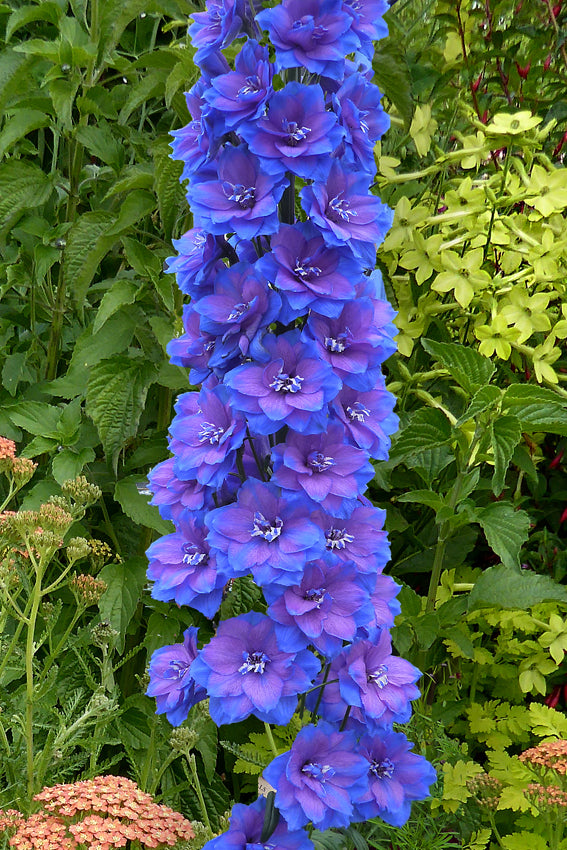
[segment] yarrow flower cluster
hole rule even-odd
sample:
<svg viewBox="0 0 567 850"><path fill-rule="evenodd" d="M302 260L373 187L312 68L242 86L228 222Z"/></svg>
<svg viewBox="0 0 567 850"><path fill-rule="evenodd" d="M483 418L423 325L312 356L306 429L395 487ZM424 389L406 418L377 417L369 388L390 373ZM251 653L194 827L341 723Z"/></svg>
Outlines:
<svg viewBox="0 0 567 850"><path fill-rule="evenodd" d="M192 122L173 133L173 157L181 160L195 227L174 243L179 255L168 263L189 303L183 307L183 332L167 346L172 362L190 370L190 380L202 388L179 396L170 428L170 457L149 474L154 503L176 529L150 546L148 573L156 600L190 606L212 620L233 583L250 576L262 590L267 608L221 621L209 642L199 648L197 628L186 629L183 642L158 649L151 660L149 694L174 726L182 724L193 705L208 697L210 716L219 725L239 722L252 714L267 724L288 724L300 701L312 714L288 752L277 756L263 774L274 789L279 819L272 824L278 845L311 850L304 826L326 829L377 816L396 826L407 821L412 800L424 799L435 776L432 767L392 725L409 719L420 671L393 653L389 632L399 608L396 583L382 572L389 556L383 513L363 495L375 472L369 458L385 459L397 424L393 397L385 388L381 365L395 351L393 317L375 261L375 249L392 223L392 212L370 191L375 174L373 147L389 124L372 81L373 40L384 37L387 0L287 0L264 10L261 0L209 0L206 11L194 14L190 32L202 76L186 96ZM265 846L264 801L235 807L228 833L210 842L210 848ZM237 39L242 45L232 68L222 51Z"/></svg>
<svg viewBox="0 0 567 850"><path fill-rule="evenodd" d="M110 850L126 846L130 842L138 842L142 848L174 847L181 839L189 840L195 836L190 821L168 807L155 803L150 795L141 791L135 782L124 777L108 775L69 784L61 784L45 788L33 798L42 804L42 809L26 818L15 810L0 812L0 830L12 833L8 842L9 846L23 850L73 850L80 847L87 847L91 850Z"/></svg>

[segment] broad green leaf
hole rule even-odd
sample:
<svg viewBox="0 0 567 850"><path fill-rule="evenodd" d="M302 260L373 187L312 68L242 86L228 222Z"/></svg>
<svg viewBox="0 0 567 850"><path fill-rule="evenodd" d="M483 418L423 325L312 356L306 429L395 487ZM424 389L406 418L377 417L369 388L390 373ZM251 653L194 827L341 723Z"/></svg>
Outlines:
<svg viewBox="0 0 567 850"><path fill-rule="evenodd" d="M37 21L46 21L56 25L62 14L62 10L59 4L50 0L43 0L39 5L27 5L15 10L10 16L6 23L5 42L9 42L14 32L30 23Z"/></svg>
<svg viewBox="0 0 567 850"><path fill-rule="evenodd" d="M180 622L175 617L175 610L173 610L171 616L154 611L149 618L144 643L149 659L155 650L161 647L182 642Z"/></svg>
<svg viewBox="0 0 567 850"><path fill-rule="evenodd" d="M112 197L113 195L131 191L135 189L147 189L151 190L154 184L154 174L151 165L145 163L129 166L121 171L122 177L115 181L109 188L105 197Z"/></svg>
<svg viewBox="0 0 567 850"><path fill-rule="evenodd" d="M83 388L85 384L84 378L85 374L84 370L115 354L119 354L127 348L137 327L143 320L143 315L134 307L123 307L108 318L97 332L93 332L94 325L89 325L78 338L75 344L68 373L68 377L74 376L78 369L83 376ZM59 382L66 380L62 377Z"/></svg>
<svg viewBox="0 0 567 850"><path fill-rule="evenodd" d="M77 307L82 311L85 297L90 284L101 262L114 243L115 237L109 236L108 232L117 219L112 213L100 211L87 212L80 216L68 233L63 262L63 274L70 292Z"/></svg>
<svg viewBox="0 0 567 850"><path fill-rule="evenodd" d="M419 475L430 489L433 483L438 477L443 469L447 467L454 459L454 454L448 446L440 446L435 448L423 451L413 456L410 462L412 468Z"/></svg>
<svg viewBox="0 0 567 850"><path fill-rule="evenodd" d="M58 42L45 40L37 38L33 38L15 45L13 49L17 52L32 56L38 56L51 61L52 63L56 63L59 58L59 46Z"/></svg>
<svg viewBox="0 0 567 850"><path fill-rule="evenodd" d="M529 832L524 831L511 833L502 837L502 844L506 850L549 850L549 845L544 837L530 830Z"/></svg>
<svg viewBox="0 0 567 850"><path fill-rule="evenodd" d="M139 492L138 486L141 482L140 476L129 476L118 481L115 486L114 496L121 506L125 514L131 518L136 524L153 529L163 535L173 533L174 527L172 523L161 518L157 507L148 503L149 494L145 495Z"/></svg>
<svg viewBox="0 0 567 850"><path fill-rule="evenodd" d="M503 398L503 410L517 416L520 421L522 430L530 432L539 431L551 432L565 436L567 435L567 404L553 391L539 386L524 384L512 384L505 392Z"/></svg>
<svg viewBox="0 0 567 850"><path fill-rule="evenodd" d="M91 155L99 159L103 162L109 165L117 172L120 170L124 157L124 150L123 145L112 133L109 124L104 121L100 121L98 125L80 126L76 128L76 139L84 145Z"/></svg>
<svg viewBox="0 0 567 850"><path fill-rule="evenodd" d="M543 738L554 737L563 739L567 738L567 716L562 712L560 712L555 709L536 702L532 702L529 707L529 722L534 735Z"/></svg>
<svg viewBox="0 0 567 850"><path fill-rule="evenodd" d="M422 339L421 342L425 350L444 366L461 387L473 397L477 390L488 383L494 372L495 367L489 359L484 357L472 348L452 343L445 343L432 340Z"/></svg>
<svg viewBox="0 0 567 850"><path fill-rule="evenodd" d="M218 747L218 733L216 725L212 720L208 719L199 718L199 722L195 724L195 728L198 733L198 737L195 746L202 758L205 774L208 782L212 781L215 771Z"/></svg>
<svg viewBox="0 0 567 850"><path fill-rule="evenodd" d="M121 241L123 245L127 260L138 275L143 278L148 278L154 281L158 278L162 270L162 263L158 256L142 243L132 238L124 236Z"/></svg>
<svg viewBox="0 0 567 850"><path fill-rule="evenodd" d="M131 115L138 107L147 102L150 98L155 97L163 98L164 88L168 73L166 69L157 69L144 76L130 88L128 99L122 108L119 115L119 124L126 124Z"/></svg>
<svg viewBox="0 0 567 850"><path fill-rule="evenodd" d="M380 89L396 106L407 127L409 127L413 111L412 86L411 76L405 55L399 44L392 37L376 43L373 64L376 83Z"/></svg>
<svg viewBox="0 0 567 850"><path fill-rule="evenodd" d="M4 364L2 368L2 383L6 390L13 396L15 396L18 385L25 371L27 352L16 352L5 356Z"/></svg>
<svg viewBox="0 0 567 850"><path fill-rule="evenodd" d="M47 437L52 436L57 437L57 425L61 411L57 406L47 404L42 402L26 401L21 401L12 407L6 409L6 413L14 424L20 427L26 432Z"/></svg>
<svg viewBox="0 0 567 850"><path fill-rule="evenodd" d="M53 457L52 464L53 477L60 484L67 480L74 479L81 474L85 465L95 460L95 453L92 448L84 447L76 451L70 448L64 448Z"/></svg>
<svg viewBox="0 0 567 850"><path fill-rule="evenodd" d="M493 385L487 385L477 390L464 414L458 419L457 427L472 419L474 419L480 414L494 406L502 394L500 389Z"/></svg>
<svg viewBox="0 0 567 850"><path fill-rule="evenodd" d="M496 496L500 495L504 487L506 474L515 449L522 438L522 431L519 419L515 416L505 415L496 418L491 424L491 441L494 459L494 473L492 479L492 490Z"/></svg>
<svg viewBox="0 0 567 850"><path fill-rule="evenodd" d="M40 110L23 108L23 109L14 110L10 116L6 118L4 128L0 134L0 158L3 158L7 151L18 141L26 136L33 131L49 125L50 119L48 115Z"/></svg>
<svg viewBox="0 0 567 850"><path fill-rule="evenodd" d="M567 602L567 588L553 581L550 577L537 574L530 571L513 569L506 566L499 566L486 569L476 582L469 598L469 611L488 606L492 607L496 606L507 609L519 608L523 609L547 601L558 601Z"/></svg>
<svg viewBox="0 0 567 850"><path fill-rule="evenodd" d="M154 157L156 167L155 169L154 190L158 199L158 207L163 228L167 239L171 239L176 221L185 202L185 195L183 187L179 181L184 165L178 161L171 159L171 149L169 144L161 144L155 148Z"/></svg>
<svg viewBox="0 0 567 850"><path fill-rule="evenodd" d="M410 622L415 632L419 646L423 649L428 649L439 636L440 632L440 625L439 618L436 612L429 612L423 614Z"/></svg>
<svg viewBox="0 0 567 850"><path fill-rule="evenodd" d="M410 456L443 445L451 439L451 426L448 420L441 411L428 408L423 408L416 411L405 426L399 433L393 444L390 459L399 462Z"/></svg>
<svg viewBox="0 0 567 850"><path fill-rule="evenodd" d="M111 287L104 295L99 306L92 328L93 335L96 335L108 319L116 313L121 308L134 302L140 290L139 285L130 281L123 279L117 279Z"/></svg>
<svg viewBox="0 0 567 850"><path fill-rule="evenodd" d="M107 458L116 472L119 454L126 440L135 435L149 387L155 378L156 371L153 364L121 355L117 355L92 366L87 389L87 412L97 427Z"/></svg>
<svg viewBox="0 0 567 850"><path fill-rule="evenodd" d="M107 587L98 604L101 619L109 622L112 628L119 632L117 646L119 653L123 653L126 630L139 602L146 579L147 560L143 557L136 557L119 564L108 564L100 571L99 578L107 583Z"/></svg>
<svg viewBox="0 0 567 850"><path fill-rule="evenodd" d="M422 504L431 508L436 512L446 505L446 501L438 494L429 490L415 490L405 493L404 493L397 497L397 502L405 502Z"/></svg>
<svg viewBox="0 0 567 850"><path fill-rule="evenodd" d="M108 231L108 236L117 236L126 230L141 219L153 212L156 205L155 198L152 193L141 189L130 192L121 204L119 213L115 223Z"/></svg>
<svg viewBox="0 0 567 850"><path fill-rule="evenodd" d="M18 159L9 159L0 165L0 183L2 190L0 197L0 230L4 230L19 214L23 209L36 209L47 201L52 191L52 185L48 177L39 167Z"/></svg>
<svg viewBox="0 0 567 850"><path fill-rule="evenodd" d="M50 81L47 87L53 104L53 108L59 122L63 126L65 130L70 131L73 124L73 108L79 85L79 79L60 79L58 78Z"/></svg>
<svg viewBox="0 0 567 850"><path fill-rule="evenodd" d="M58 446L59 442L56 438L50 438L42 435L38 435L33 438L21 452L21 455L28 458L33 458L44 453L49 453Z"/></svg>
<svg viewBox="0 0 567 850"><path fill-rule="evenodd" d="M496 502L476 511L475 517L483 529L489 545L505 566L510 567L519 567L519 555L522 544L527 540L530 522L528 514L521 510L515 510L509 502Z"/></svg>
<svg viewBox="0 0 567 850"><path fill-rule="evenodd" d="M0 109L3 109L6 102L15 92L19 90L17 84L23 74L26 74L35 60L26 58L9 48L4 50L0 54Z"/></svg>

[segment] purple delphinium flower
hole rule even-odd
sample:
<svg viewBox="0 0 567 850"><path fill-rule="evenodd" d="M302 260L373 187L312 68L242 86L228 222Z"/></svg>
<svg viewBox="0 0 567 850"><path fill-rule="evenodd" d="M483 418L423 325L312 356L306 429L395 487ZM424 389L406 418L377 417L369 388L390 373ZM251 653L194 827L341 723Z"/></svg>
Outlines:
<svg viewBox="0 0 567 850"><path fill-rule="evenodd" d="M357 502L349 516L344 518L334 517L322 511L315 512L311 517L324 531L327 551L344 561L354 561L360 573L373 575L382 571L390 558L390 550L386 531L383 530L386 512L370 504L364 505Z"/></svg>
<svg viewBox="0 0 567 850"><path fill-rule="evenodd" d="M374 253L374 244L382 242L393 221L393 211L369 192L370 179L369 175L346 171L338 161L334 159L326 182L316 182L312 185L304 187L300 193L303 209L310 218L321 230L325 239L329 245L339 245L349 244L356 256L366 258L370 252ZM374 259L370 264L374 266Z"/></svg>
<svg viewBox="0 0 567 850"><path fill-rule="evenodd" d="M259 850L267 847L274 850L314 850L314 846L304 829L290 830L284 819L280 817L276 827L267 842L262 842L262 837L265 811L267 802L265 797L260 797L248 806L238 803L233 806L230 818L228 831L210 840L204 845L203 850Z"/></svg>
<svg viewBox="0 0 567 850"><path fill-rule="evenodd" d="M228 579L218 572L214 555L206 540L207 530L204 525L202 514L194 514L184 513L177 518L177 532L161 537L150 546L146 553L149 561L148 578L154 582L151 593L152 598L166 602L174 601L179 605L186 605L199 611L209 618L214 616L221 604L223 588Z"/></svg>
<svg viewBox="0 0 567 850"><path fill-rule="evenodd" d="M260 366L253 362L236 367L225 376L224 382L231 390L231 401L235 408L245 413L251 428L256 433L265 435L274 434L285 424L295 431L309 434L323 431L328 421L328 404L338 393L341 383L328 364L317 357L315 346L300 342L300 331L296 329L278 336L270 334L263 337L262 344L265 360Z"/></svg>
<svg viewBox="0 0 567 850"><path fill-rule="evenodd" d="M374 155L374 144L390 126L389 117L380 104L381 94L378 88L367 81L363 75L357 73L347 77L335 97L338 121L345 131L344 150L339 149L341 161L355 168L361 168L373 177L376 170Z"/></svg>
<svg viewBox="0 0 567 850"><path fill-rule="evenodd" d="M298 829L310 822L318 829L323 830L334 827L348 827L353 818L353 806L368 790L368 763L365 757L356 752L356 739L354 733L345 731L341 732L328 723L320 722L317 726L309 725L301 729L292 745L291 750L275 758L263 773L264 778L276 789L275 804L291 829Z"/></svg>
<svg viewBox="0 0 567 850"><path fill-rule="evenodd" d="M216 634L206 646L201 649L191 667L191 672L196 682L206 688L210 698L209 709L211 717L218 726L238 722L253 714L265 722L283 725L289 722L296 708L298 695L307 691L320 668L320 662L309 650L302 650L296 653L283 652L278 646L273 622L263 614L251 612L220 622Z"/></svg>
<svg viewBox="0 0 567 850"><path fill-rule="evenodd" d="M361 298L346 304L337 318L329 318L314 313L310 315L303 331L303 337L314 340L321 358L330 363L334 371L347 386L365 392L371 391L381 379L381 364L395 351L396 346L392 337L396 330L390 323L395 313L387 302L374 302L369 298ZM378 305L383 304L382 315L377 318Z"/></svg>
<svg viewBox="0 0 567 850"><path fill-rule="evenodd" d="M349 440L369 453L372 458L380 460L387 459L391 442L389 437L398 430L398 417L392 412L397 399L382 385L368 392L362 392L345 386L332 403L332 411L343 423Z"/></svg>
<svg viewBox="0 0 567 850"><path fill-rule="evenodd" d="M304 565L309 560L319 557L324 551L324 539L321 529L308 518L313 505L305 497L282 494L279 488L270 483L263 483L252 477L240 487L236 503L207 513L206 522L209 529L208 542L217 552L217 560L223 567L224 572L241 575L252 572L259 585L267 585L275 581L286 586L300 581Z"/></svg>
<svg viewBox="0 0 567 850"><path fill-rule="evenodd" d="M255 17L260 25L269 31L271 41L276 49L276 67L278 71L289 68L304 67L312 73L325 75L340 80L344 77L345 56L359 48L361 39L350 29L353 22L351 17L342 7L342 0L283 0L282 4L263 11Z"/></svg>
<svg viewBox="0 0 567 850"><path fill-rule="evenodd" d="M358 744L357 751L367 760L369 788L355 803L355 821L364 821L377 817L394 826L402 826L409 818L412 800L424 800L429 795L429 788L436 780L435 770L425 758L412 752L413 745L403 733L382 729L377 735L363 735Z"/></svg>
<svg viewBox="0 0 567 850"><path fill-rule="evenodd" d="M200 331L200 316L195 310L193 304L183 306L182 319L185 333L178 337L174 337L167 345L166 349L172 364L191 369L189 378L193 384L198 384L207 379L211 374L211 368L209 364L210 357L215 345L216 340L214 336Z"/></svg>
<svg viewBox="0 0 567 850"><path fill-rule="evenodd" d="M185 96L188 110L192 117L191 121L181 129L170 132L173 140L170 144L172 151L172 158L184 162L184 167L181 176L182 180L190 179L216 154L225 131L223 114L213 110L205 100L203 96L208 87L205 79L200 79Z"/></svg>
<svg viewBox="0 0 567 850"><path fill-rule="evenodd" d="M265 102L272 92L273 65L270 63L268 49L262 46L254 39L249 39L235 59L235 70L212 78L210 87L203 96L211 106L223 114L227 130L238 129L238 125L244 121L254 121L263 113Z"/></svg>
<svg viewBox="0 0 567 850"><path fill-rule="evenodd" d="M249 152L245 145L237 146L227 145L218 155L216 175L191 186L190 190L193 213L196 225L218 236L232 231L242 238L248 238L275 233L279 226L277 207L286 186L285 176L275 177L262 173L259 159Z"/></svg>
<svg viewBox="0 0 567 850"><path fill-rule="evenodd" d="M149 667L150 683L146 691L146 695L156 697L157 706L156 714L165 714L169 722L174 726L179 726L187 717L191 707L207 697L206 689L195 683L189 669L197 654L197 627L190 627L183 633L184 643L166 646L156 649L152 655Z"/></svg>
<svg viewBox="0 0 567 850"><path fill-rule="evenodd" d="M218 237L216 238L199 228L193 228L184 234L178 239L172 242L179 255L168 259L167 273L175 273L177 283L181 291L193 297L199 297L212 291L214 275L220 268L218 262L224 254Z"/></svg>
<svg viewBox="0 0 567 850"><path fill-rule="evenodd" d="M353 18L352 31L357 34L363 44L367 44L371 47L372 42L382 39L388 35L388 28L386 23L383 19L383 15L388 11L389 7L387 0L342 0L342 8Z"/></svg>
<svg viewBox="0 0 567 850"><path fill-rule="evenodd" d="M333 562L332 557L309 562L305 568L300 583L284 589L273 584L265 585L264 594L269 603L268 614L276 623L276 632L280 646L287 651L297 650L311 644L328 658L332 657L342 650L343 641L350 641L354 639L358 626L367 623L372 614L370 595L355 567L353 562Z"/></svg>
<svg viewBox="0 0 567 850"><path fill-rule="evenodd" d="M204 508L212 508L214 504L210 490L196 481L187 481L177 478L174 471L175 458L171 457L156 465L148 475L148 488L152 491L153 496L149 503L153 505L157 505L162 518L175 521L185 509L192 511L198 511Z"/></svg>
<svg viewBox="0 0 567 850"><path fill-rule="evenodd" d="M375 472L364 451L346 444L344 426L338 424L329 424L326 433L318 435L303 435L289 432L285 444L277 444L272 452L273 468L272 482L288 490L303 491L314 501L319 503L324 509L339 515L349 515L354 506L353 501L362 492Z"/></svg>
<svg viewBox="0 0 567 850"><path fill-rule="evenodd" d="M331 663L328 677L329 683L325 686L318 712L326 719L333 722L341 722L347 708L351 707L350 717L366 724L384 726L394 722L405 723L411 715L411 701L419 696L420 692L415 683L421 676L420 671L407 661L391 654L391 637L385 629L376 643L366 640L359 640L343 650ZM314 692L308 696L308 705L311 709L315 701L311 699ZM332 681L338 679L338 684Z"/></svg>
<svg viewBox="0 0 567 850"><path fill-rule="evenodd" d="M188 393L180 395L175 406L176 414L170 426L171 439L170 448L175 457L174 468L176 475L181 479L187 480L196 478L199 483L215 487L221 486L227 474L232 470L236 451L243 443L247 425L241 414L232 410L227 388L221 385L213 386L209 384L202 387L201 393Z"/></svg>
<svg viewBox="0 0 567 850"><path fill-rule="evenodd" d="M211 54L229 45L241 32L246 16L247 0L208 0L207 10L203 12L192 13L194 23L189 27L189 33L192 43L197 49L195 56L195 63L199 64Z"/></svg>
<svg viewBox="0 0 567 850"><path fill-rule="evenodd" d="M194 308L201 316L200 329L205 333L217 337L214 348L209 359L209 365L214 368L231 364L235 357L247 354L251 342L257 333L276 319L281 306L281 299L275 291L269 288L265 279L255 268L243 263L238 263L229 268L222 267L215 279L213 293L201 298L195 303Z"/></svg>
<svg viewBox="0 0 567 850"><path fill-rule="evenodd" d="M251 151L259 157L266 173L280 175L287 171L306 179L324 180L329 172L331 163L330 155L341 142L345 131L339 126L335 113L326 110L324 94L319 85L304 85L297 82L291 82L273 95L268 102L267 114L254 123L246 123L238 131L248 144Z"/></svg>
<svg viewBox="0 0 567 850"><path fill-rule="evenodd" d="M289 304L289 315L282 317L283 323L303 314L310 308L325 316L338 317L345 302L355 298L356 283L363 278L363 267L348 248L329 247L318 230L311 223L298 223L292 226L281 224L279 232L271 239L271 252L266 254L259 260L258 265L263 272L283 294Z"/></svg>
<svg viewBox="0 0 567 850"><path fill-rule="evenodd" d="M396 598L402 588L389 575L379 574L376 578L375 586L371 596L371 602L374 609L374 617L357 631L357 638L368 639L375 643L383 629L390 629L394 624L395 618L401 611L401 602Z"/></svg>

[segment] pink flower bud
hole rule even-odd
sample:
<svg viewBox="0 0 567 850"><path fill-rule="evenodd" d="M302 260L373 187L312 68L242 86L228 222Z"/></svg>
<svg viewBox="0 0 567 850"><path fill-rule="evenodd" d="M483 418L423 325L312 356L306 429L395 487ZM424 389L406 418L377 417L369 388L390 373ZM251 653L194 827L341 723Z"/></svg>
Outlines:
<svg viewBox="0 0 567 850"><path fill-rule="evenodd" d="M544 62L544 69L546 72L549 68L551 64L552 59L552 55L550 54L549 53Z"/></svg>
<svg viewBox="0 0 567 850"><path fill-rule="evenodd" d="M515 63L519 76L524 80L526 79L529 73L531 66L531 62L527 61L529 62L523 67L517 62Z"/></svg>

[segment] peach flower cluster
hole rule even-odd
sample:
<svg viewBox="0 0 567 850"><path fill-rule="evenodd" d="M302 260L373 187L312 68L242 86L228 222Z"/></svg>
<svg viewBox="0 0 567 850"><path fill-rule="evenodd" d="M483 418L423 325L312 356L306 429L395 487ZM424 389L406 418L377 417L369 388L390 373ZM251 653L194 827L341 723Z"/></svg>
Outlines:
<svg viewBox="0 0 567 850"><path fill-rule="evenodd" d="M194 837L194 831L189 821L169 807L155 803L150 795L141 791L133 781L119 776L104 776L69 784L61 784L42 789L33 799L43 804L43 810L25 819L15 811L0 813L0 830L16 829L9 840L9 845L20 850L74 850L82 845L91 850L110 850L126 846L129 841L138 841L143 848L158 848L173 847L182 839L188 840Z"/></svg>
<svg viewBox="0 0 567 850"><path fill-rule="evenodd" d="M520 754L519 758L521 762L526 762L531 765L544 768L551 769L562 775L567 775L567 740L563 739L559 739L541 743L540 745L529 749Z"/></svg>
<svg viewBox="0 0 567 850"><path fill-rule="evenodd" d="M530 783L526 790L526 795L537 809L555 808L558 807L562 809L567 808L567 793L560 788L552 785L547 786L537 783Z"/></svg>
<svg viewBox="0 0 567 850"><path fill-rule="evenodd" d="M467 781L467 788L478 804L483 807L494 810L497 808L498 803L502 790L502 784L500 780L485 773L481 773L473 777Z"/></svg>

